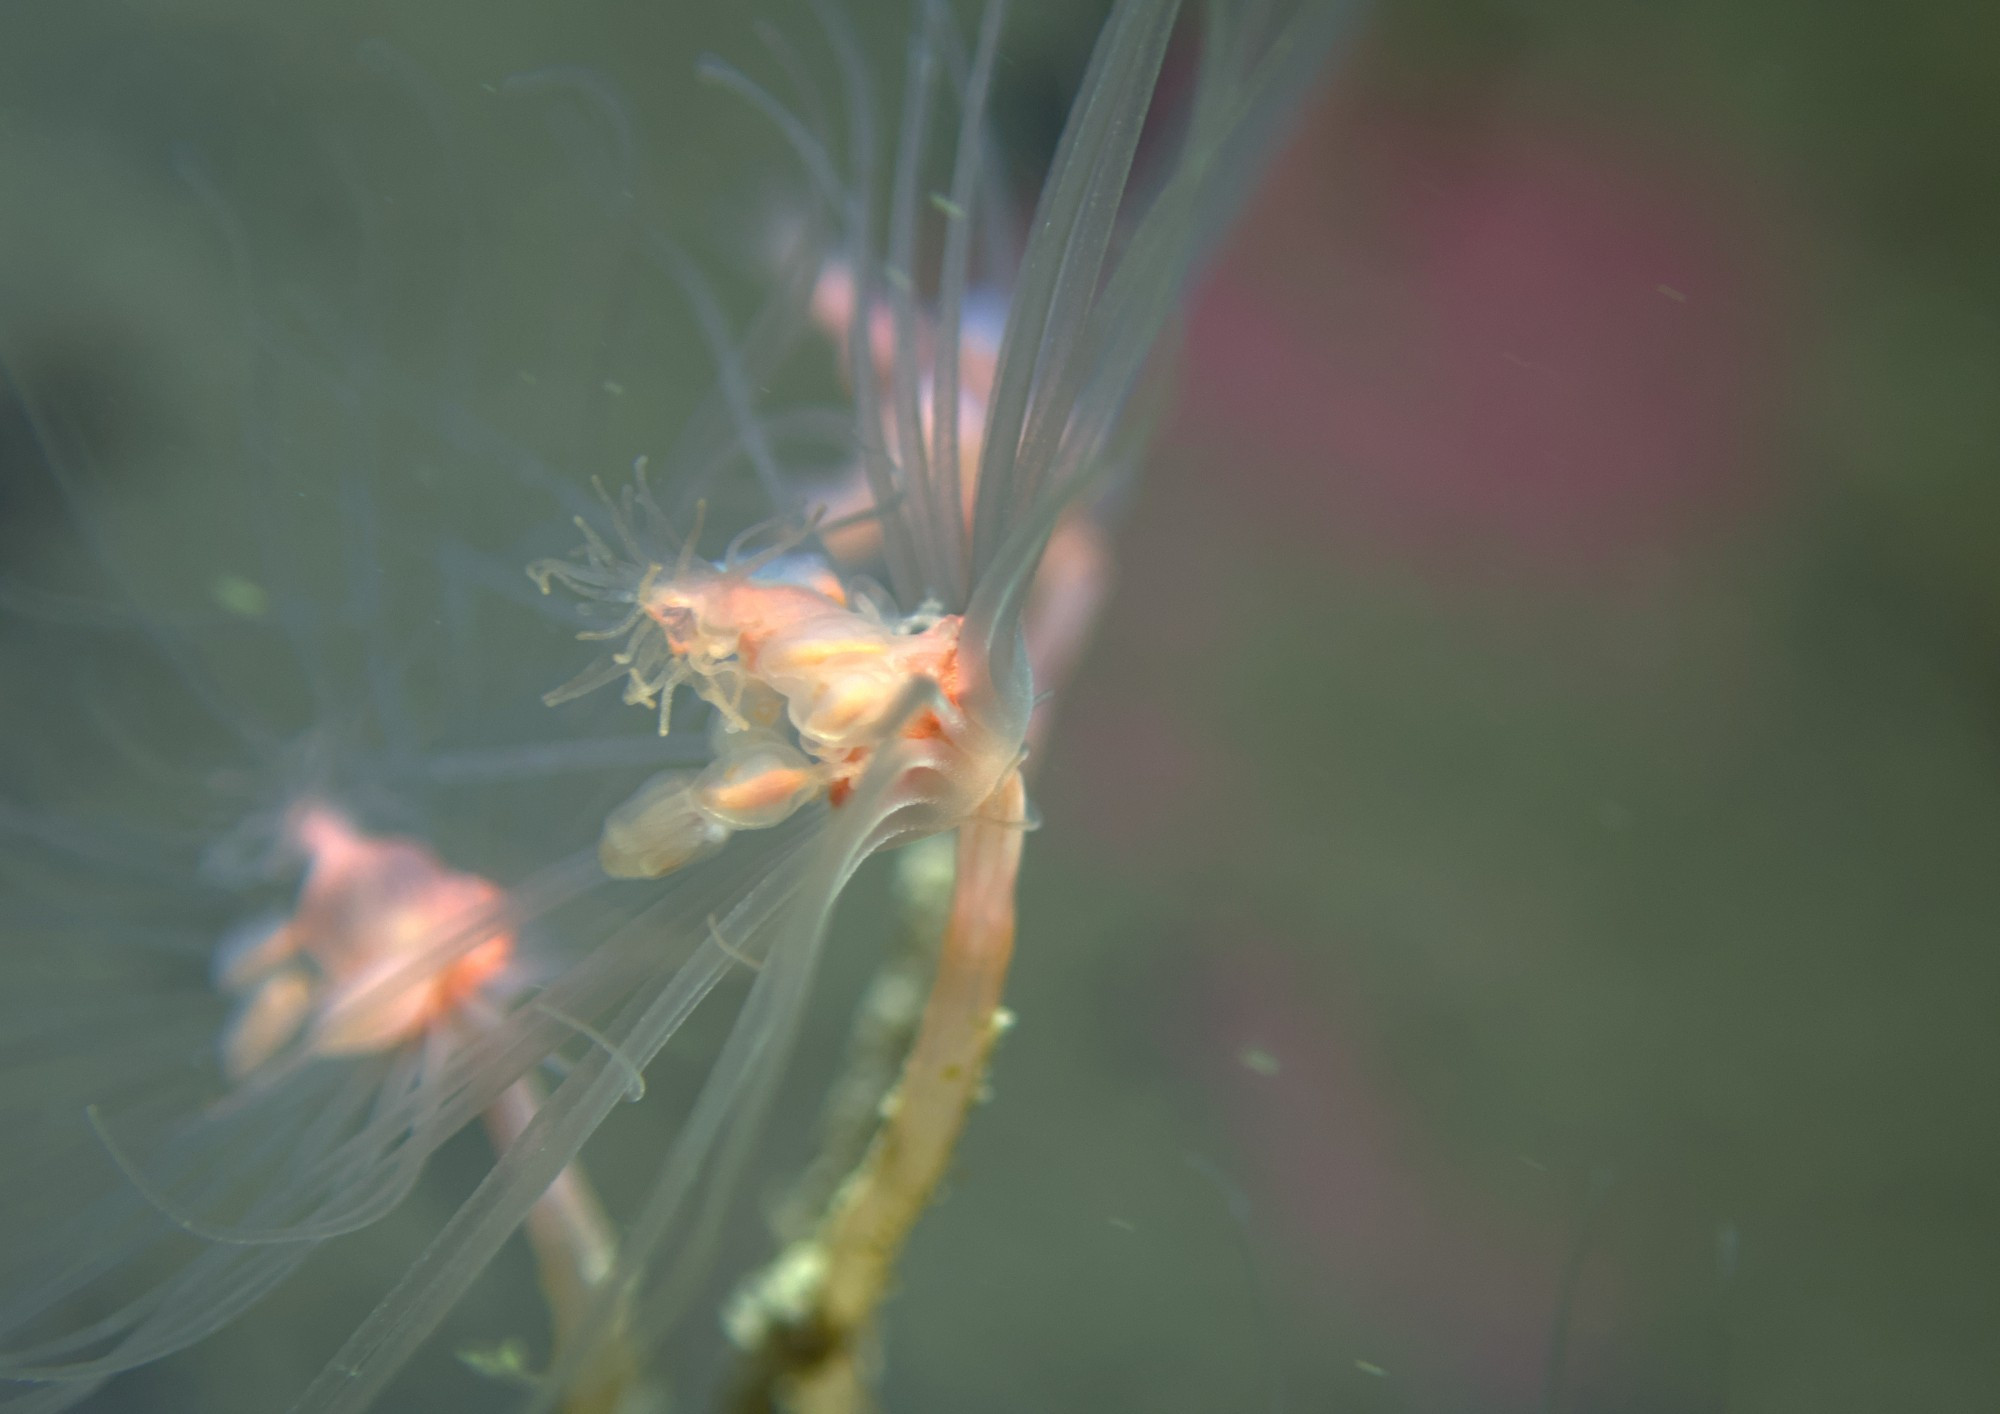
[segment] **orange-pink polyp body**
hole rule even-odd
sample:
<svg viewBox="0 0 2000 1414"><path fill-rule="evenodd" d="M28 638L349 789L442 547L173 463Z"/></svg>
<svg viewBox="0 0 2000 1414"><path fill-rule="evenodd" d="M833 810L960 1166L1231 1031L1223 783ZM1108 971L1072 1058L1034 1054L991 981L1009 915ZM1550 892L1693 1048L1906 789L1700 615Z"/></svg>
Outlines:
<svg viewBox="0 0 2000 1414"><path fill-rule="evenodd" d="M982 438L998 359L1000 329L985 327L978 319L966 319L962 325L958 359L959 492L968 530L977 495ZM880 552L882 528L878 519L861 514L875 503L866 478L857 468L828 500L827 515L833 520L845 523L825 537L830 551L844 563L859 563ZM820 272L810 303L813 320L844 354L848 351L847 334L856 315L854 280L845 263L831 260ZM891 311L885 302L877 304L870 319L870 344L878 387L894 387L900 351ZM926 377L917 388L920 433L927 440L934 434L935 388ZM900 436L896 420L886 400L880 412L884 443L894 448ZM926 348L936 340L933 331L926 325L919 330L920 346ZM920 367L930 362L927 353L918 359Z"/></svg>
<svg viewBox="0 0 2000 1414"><path fill-rule="evenodd" d="M311 800L295 807L286 825L287 840L307 861L296 909L230 958L218 977L224 989L244 996L244 1004L223 1040L224 1068L233 1079L249 1074L305 1032L305 1050L325 1056L383 1052L413 1040L451 1019L504 974L513 959L514 936L498 921L504 892L485 878L451 869L422 843L407 838L370 836L329 805Z"/></svg>
<svg viewBox="0 0 2000 1414"><path fill-rule="evenodd" d="M901 632L850 607L835 578L825 575L826 587L722 573L659 585L647 596L646 612L661 624L673 652L696 665L737 661L747 679L777 695L807 750L824 761L879 744L881 725L912 682L928 678L947 702L956 703L959 689L957 648L960 618L946 615L919 632ZM925 712L905 728L906 735L930 735L938 729L934 712Z"/></svg>

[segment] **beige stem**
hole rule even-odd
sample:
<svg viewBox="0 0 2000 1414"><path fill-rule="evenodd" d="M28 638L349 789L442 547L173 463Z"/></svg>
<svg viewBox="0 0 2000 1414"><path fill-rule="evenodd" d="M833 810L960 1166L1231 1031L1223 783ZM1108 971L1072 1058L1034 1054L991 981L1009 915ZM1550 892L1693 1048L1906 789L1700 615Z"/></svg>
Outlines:
<svg viewBox="0 0 2000 1414"><path fill-rule="evenodd" d="M889 1291L896 1259L945 1174L969 1110L980 1095L1015 933L1015 887L1022 847L1026 800L1019 772L1008 775L977 817L960 826L954 895L938 967L921 1026L883 1124L863 1162L843 1187L818 1237L825 1270L814 1325L823 1357L790 1373L784 1399L799 1414L856 1414L871 1407L862 1356L876 1309Z"/></svg>
<svg viewBox="0 0 2000 1414"><path fill-rule="evenodd" d="M530 1211L524 1225L550 1315L555 1349L563 1352L578 1338L595 1341L595 1351L562 1404L564 1414L612 1414L637 1378L637 1360L622 1325L609 1332L581 1332L580 1325L595 1293L613 1268L616 1243L608 1220L579 1165L566 1166ZM503 1152L516 1142L545 1099L534 1079L525 1077L508 1088L481 1116L495 1149Z"/></svg>

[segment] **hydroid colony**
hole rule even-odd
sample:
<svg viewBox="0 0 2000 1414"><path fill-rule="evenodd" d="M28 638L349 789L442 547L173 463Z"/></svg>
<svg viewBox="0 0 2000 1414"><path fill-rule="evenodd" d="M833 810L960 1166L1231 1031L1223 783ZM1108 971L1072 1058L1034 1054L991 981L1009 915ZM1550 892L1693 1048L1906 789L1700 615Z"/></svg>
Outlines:
<svg viewBox="0 0 2000 1414"><path fill-rule="evenodd" d="M690 260L657 238L645 245L710 335L723 453L684 454L592 502L589 468L512 470L550 504L581 509L582 549L532 566L552 623L584 614L575 675L541 709L506 666L471 683L450 671L450 607L502 589L480 557L424 556L402 578L435 600L384 604L380 505L426 506L381 436L351 435L341 469L282 445L252 445L256 505L282 520L316 505L344 524L330 577L282 558L213 582L211 616L168 616L105 536L90 447L17 368L35 442L89 572L10 591L17 659L45 669L39 731L74 738L64 703L83 703L107 751L83 779L53 769L17 729L7 803L6 1107L27 1139L7 1160L0 1294L4 1407L55 1409L207 1335L259 1301L319 1246L378 1222L404 1203L435 1151L478 1117L494 1141L491 1168L295 1405L314 1412L367 1409L524 1223L555 1332L525 1400L532 1409L641 1407L648 1356L687 1312L783 1074L832 909L857 867L884 848L955 830L957 878L933 993L884 1130L809 1242L812 1275L772 1394L808 1409L863 1407L863 1348L901 1241L936 1185L980 1078L1013 939L1013 886L1029 815L1022 775L1038 684L1078 641L1092 575L1037 577L1049 546L1134 456L1125 414L1190 271L1340 22L1332 6L1273 2L1210 7L1180 128L1140 197L1126 191L1177 13L1173 3L1122 0L1108 18L1019 254L1010 260L984 119L1005 25L994 3L965 37L940 8L917 6L884 181L878 180L881 90L836 8L817 11L840 84L836 122L784 39L771 51L798 87L781 93L718 61L709 76L766 112L795 164L805 234L767 324L738 338ZM863 491L817 508L782 458L781 415L754 396L775 328L802 323L809 306L841 329L853 403L844 440ZM695 1009L734 976L736 1011L699 1087L615 1212L593 1192L589 1143ZM320 323L257 311L250 342L333 419L415 402L433 417L456 405L390 396ZM769 516L719 551L696 500L714 467L735 461L769 494ZM196 161L183 170L237 261L252 261L226 200ZM1006 294L998 346L975 337L967 311L975 287ZM106 674L50 669L77 635L99 639ZM683 687L706 708L706 733L674 705ZM530 803L561 778L562 819ZM856 572L873 554L887 587Z"/></svg>

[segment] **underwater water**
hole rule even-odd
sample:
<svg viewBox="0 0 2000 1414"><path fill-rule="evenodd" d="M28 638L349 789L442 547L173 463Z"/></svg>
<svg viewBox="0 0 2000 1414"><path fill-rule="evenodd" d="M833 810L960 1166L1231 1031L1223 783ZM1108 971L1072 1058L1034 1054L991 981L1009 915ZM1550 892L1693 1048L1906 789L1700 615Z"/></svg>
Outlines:
<svg viewBox="0 0 2000 1414"><path fill-rule="evenodd" d="M1990 386L2000 308L1989 222L1992 50L1919 9L1900 25L1770 3L1641 19L1454 0L1387 0L1350 31L1186 302L1140 476L1113 491L1110 594L1036 754L1008 1033L939 1201L916 1230L883 1317L882 1407L919 1411L1631 1411L1983 1409L1999 1398L1993 933L2000 911ZM713 339L657 242L685 251L736 331L783 297L798 174L765 114L696 76L700 55L763 56L756 20L791 38L810 85L838 87L808 6L65 4L11 5L0 50L0 720L5 720L0 1122L57 1158L0 1199L22 1215L129 1182L79 1111L143 1144L149 1110L117 1111L125 1077L205 1083L236 1002L210 980L217 944L297 892L254 828L300 782L335 776L373 828L422 838L453 868L512 883L594 850L605 813L702 743L605 693L543 706L591 658L572 610L526 578L644 455L670 497L707 496L716 543L771 512L753 468L721 457ZM287 1409L495 1162L476 1124L444 1140L379 1217L313 1247L215 1334L111 1380L76 1407L94 1411ZM774 1245L765 1217L804 1162L857 1005L899 923L894 856L864 866L835 913L782 1084L654 1366L649 1408L710 1408L730 1360L718 1313ZM547 1343L531 1254L511 1239L378 1402L408 1411L515 1407L492 1352ZM992 110L1003 187L1031 208L1103 8L1012 6ZM609 1210L639 1204L751 987L731 973L582 1153ZM518 945L542 977L644 911L639 885L551 887ZM840 404L841 356L806 330L755 388L771 407ZM909 7L854 4L855 39L894 104ZM837 484L840 450L809 425L779 447L789 485ZM1156 116L1168 130L1193 61L1170 47ZM13 1223L3 1271L26 1288L42 1259Z"/></svg>

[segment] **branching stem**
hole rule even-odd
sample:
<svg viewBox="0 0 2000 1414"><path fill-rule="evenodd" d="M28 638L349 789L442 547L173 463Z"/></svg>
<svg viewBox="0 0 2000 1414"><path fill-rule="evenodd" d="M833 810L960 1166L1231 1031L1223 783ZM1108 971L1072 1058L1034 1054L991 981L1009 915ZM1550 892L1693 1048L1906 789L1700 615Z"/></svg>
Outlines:
<svg viewBox="0 0 2000 1414"><path fill-rule="evenodd" d="M793 1414L863 1414L874 1407L869 1390L870 1346L876 1312L892 1286L895 1265L910 1234L943 1180L969 1111L982 1094L988 1057L1000 1027L999 1006L1015 937L1015 891L1024 834L1025 795L1019 771L1010 773L984 807L959 827L953 895L933 985L913 1044L873 1142L835 1195L816 1232L779 1259L772 1271L804 1274L803 1291L792 1287L793 1308L758 1332L738 1409L784 1409Z"/></svg>

